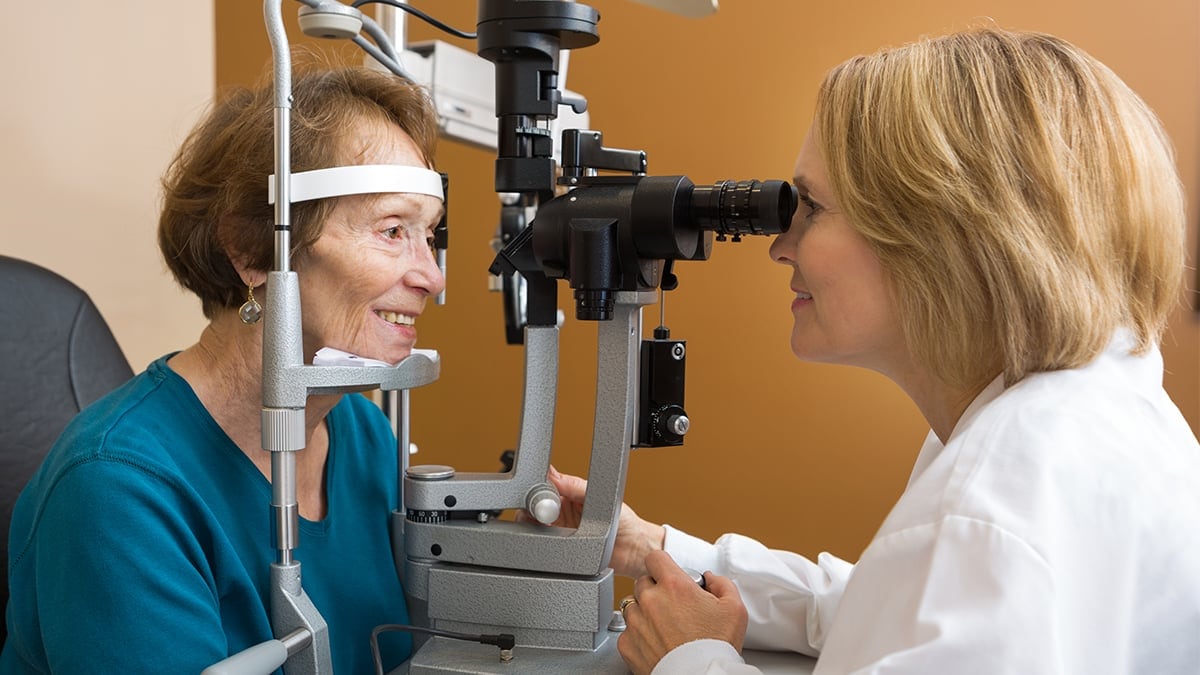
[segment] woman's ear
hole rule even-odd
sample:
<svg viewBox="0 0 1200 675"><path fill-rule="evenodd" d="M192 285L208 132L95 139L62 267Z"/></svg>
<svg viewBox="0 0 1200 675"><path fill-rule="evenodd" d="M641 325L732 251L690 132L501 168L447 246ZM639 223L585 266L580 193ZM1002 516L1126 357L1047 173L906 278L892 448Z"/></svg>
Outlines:
<svg viewBox="0 0 1200 675"><path fill-rule="evenodd" d="M257 288L261 286L265 283L267 277L267 273L259 270L243 270L239 268L239 274L244 282L248 287Z"/></svg>
<svg viewBox="0 0 1200 675"><path fill-rule="evenodd" d="M218 221L218 237L225 254L244 285L255 288L264 284L267 276L266 271L256 268L251 256L245 253L235 244L236 238L231 235L240 224L236 217L225 215Z"/></svg>

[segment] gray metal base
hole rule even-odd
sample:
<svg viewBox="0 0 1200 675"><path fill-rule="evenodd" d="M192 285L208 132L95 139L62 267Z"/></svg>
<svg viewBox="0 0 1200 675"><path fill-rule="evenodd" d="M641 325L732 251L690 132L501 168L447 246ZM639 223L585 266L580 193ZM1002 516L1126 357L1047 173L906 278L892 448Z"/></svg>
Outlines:
<svg viewBox="0 0 1200 675"><path fill-rule="evenodd" d="M513 651L512 661L500 662L498 647L439 637L430 638L409 661L389 675L402 675L406 673L420 675L448 673L478 675L504 674L560 675L564 673L577 673L626 675L630 672L617 651L616 644L619 633L611 632L598 649L591 651L564 650L517 646Z"/></svg>

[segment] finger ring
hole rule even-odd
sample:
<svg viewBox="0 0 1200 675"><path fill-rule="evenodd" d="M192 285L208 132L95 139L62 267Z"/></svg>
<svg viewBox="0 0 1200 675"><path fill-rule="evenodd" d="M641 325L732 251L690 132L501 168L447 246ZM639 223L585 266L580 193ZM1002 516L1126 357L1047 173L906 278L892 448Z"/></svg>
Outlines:
<svg viewBox="0 0 1200 675"><path fill-rule="evenodd" d="M636 604L637 600L633 596L629 596L622 599L619 604L619 610L623 616L628 607L633 604Z"/></svg>

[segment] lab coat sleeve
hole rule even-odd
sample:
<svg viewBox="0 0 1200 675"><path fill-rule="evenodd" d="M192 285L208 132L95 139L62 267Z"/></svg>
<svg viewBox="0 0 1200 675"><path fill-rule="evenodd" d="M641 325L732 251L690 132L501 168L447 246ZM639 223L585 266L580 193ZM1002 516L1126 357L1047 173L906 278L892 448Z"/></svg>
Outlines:
<svg viewBox="0 0 1200 675"><path fill-rule="evenodd" d="M837 626L829 635L814 673L970 673L980 675L995 673L1062 673L1062 654L1058 652L1060 634L1055 616L1055 581L1043 558L1023 540L990 522L952 514L936 521L889 533L874 540L857 564L838 611Z"/></svg>
<svg viewBox="0 0 1200 675"><path fill-rule="evenodd" d="M814 656L821 651L854 565L826 553L820 554L815 563L800 555L768 548L761 543L744 536L728 534L711 544L666 525L665 549L679 565L702 572L709 571L730 578L738 588L748 613L748 625L744 647L758 650L791 651Z"/></svg>

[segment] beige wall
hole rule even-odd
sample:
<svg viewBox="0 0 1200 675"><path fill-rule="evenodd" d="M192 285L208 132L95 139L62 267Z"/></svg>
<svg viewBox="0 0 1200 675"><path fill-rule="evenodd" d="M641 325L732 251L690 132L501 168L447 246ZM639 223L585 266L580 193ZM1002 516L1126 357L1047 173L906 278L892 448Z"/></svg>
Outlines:
<svg viewBox="0 0 1200 675"><path fill-rule="evenodd" d="M28 30L9 29L0 43L0 87L4 100L0 110L0 253L39 263L67 277L89 293L111 325L135 372L162 353L191 344L203 324L198 301L180 291L161 264L154 238L159 192L158 179L180 140L213 92L213 0L99 2L67 0L21 4L20 21Z"/></svg>

